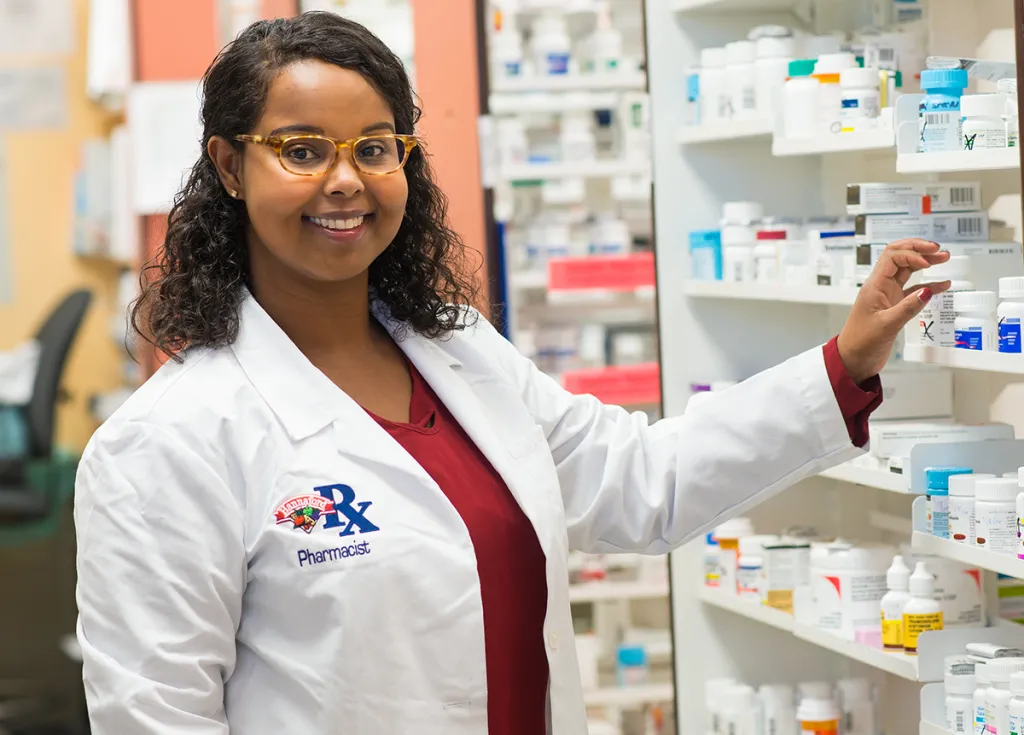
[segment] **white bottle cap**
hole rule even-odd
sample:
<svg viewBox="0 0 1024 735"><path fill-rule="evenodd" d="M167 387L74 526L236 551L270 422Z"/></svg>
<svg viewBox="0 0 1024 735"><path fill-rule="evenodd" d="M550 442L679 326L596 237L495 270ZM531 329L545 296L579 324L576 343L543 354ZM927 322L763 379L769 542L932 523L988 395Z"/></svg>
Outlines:
<svg viewBox="0 0 1024 735"><path fill-rule="evenodd" d="M809 697L802 700L797 711L797 720L802 723L805 722L826 722L840 719L841 714L835 702L830 698L813 698Z"/></svg>
<svg viewBox="0 0 1024 735"><path fill-rule="evenodd" d="M924 562L918 562L914 571L909 580L909 591L913 596L931 598L934 594L934 578L928 571Z"/></svg>
<svg viewBox="0 0 1024 735"><path fill-rule="evenodd" d="M836 74L841 73L844 69L856 67L858 66L855 55L848 52L840 52L838 53L828 53L820 55L815 65L814 70L814 74Z"/></svg>
<svg viewBox="0 0 1024 735"><path fill-rule="evenodd" d="M969 256L955 256L950 257L948 261L930 267L923 272L923 277L928 281L957 280L962 280L967 278L971 270L970 266L971 264Z"/></svg>
<svg viewBox="0 0 1024 735"><path fill-rule="evenodd" d="M1019 481L1006 478L984 478L976 482L975 488L976 502L1007 502L1015 500L1020 491Z"/></svg>
<svg viewBox="0 0 1024 735"><path fill-rule="evenodd" d="M727 60L726 49L720 47L704 48L700 54L700 66L706 69L713 68L720 68L725 66Z"/></svg>
<svg viewBox="0 0 1024 735"><path fill-rule="evenodd" d="M831 699L833 688L830 683L823 681L809 681L805 682L799 682L798 687L799 697L801 701L807 699Z"/></svg>
<svg viewBox="0 0 1024 735"><path fill-rule="evenodd" d="M945 690L947 694L971 695L977 686L975 674L971 673L959 674L946 673L944 678Z"/></svg>
<svg viewBox="0 0 1024 735"><path fill-rule="evenodd" d="M892 563L886 574L887 585L890 590L907 591L909 587L909 582L911 571L905 562L902 556L897 555L893 557Z"/></svg>
<svg viewBox="0 0 1024 735"><path fill-rule="evenodd" d="M840 72L840 86L843 88L879 88L881 83L878 69L854 67L845 69Z"/></svg>
<svg viewBox="0 0 1024 735"><path fill-rule="evenodd" d="M1016 672L1011 674L1009 682L1011 692L1015 696L1024 697L1024 672Z"/></svg>
<svg viewBox="0 0 1024 735"><path fill-rule="evenodd" d="M730 711L740 711L753 709L755 703L754 699L755 695L755 691L751 686L743 684L735 684L722 691L723 704L722 709Z"/></svg>
<svg viewBox="0 0 1024 735"><path fill-rule="evenodd" d="M982 479L993 478L995 475L987 474L965 474L949 476L949 496L973 497L975 494L976 480L980 478Z"/></svg>
<svg viewBox="0 0 1024 735"><path fill-rule="evenodd" d="M730 43L726 45L727 63L731 65L736 64L745 64L754 63L756 56L756 47L754 42L744 40Z"/></svg>
<svg viewBox="0 0 1024 735"><path fill-rule="evenodd" d="M756 40L756 54L758 59L767 59L774 58L791 59L795 56L796 50L796 46L795 39L791 37L762 37Z"/></svg>
<svg viewBox="0 0 1024 735"><path fill-rule="evenodd" d="M759 556L763 551L766 544L778 541L778 537L773 535L745 535L739 539L739 554L744 555Z"/></svg>
<svg viewBox="0 0 1024 735"><path fill-rule="evenodd" d="M749 518L740 517L731 519L716 527L714 531L714 538L719 539L738 539L744 536L748 536L753 534L754 530L752 522Z"/></svg>
<svg viewBox="0 0 1024 735"><path fill-rule="evenodd" d="M760 203L744 201L733 201L723 203L723 224L748 225L758 221L763 217L763 207Z"/></svg>
<svg viewBox="0 0 1024 735"><path fill-rule="evenodd" d="M979 687L990 684L991 682L988 671L988 662L980 663L976 666L975 671L976 686Z"/></svg>
<svg viewBox="0 0 1024 735"><path fill-rule="evenodd" d="M998 280L999 292L1000 298L1006 299L1013 298L1024 299L1024 277L1005 277Z"/></svg>
<svg viewBox="0 0 1024 735"><path fill-rule="evenodd" d="M1005 114L1006 103L1004 94L975 94L973 95L962 95L961 100L961 117L1000 117Z"/></svg>
<svg viewBox="0 0 1024 735"><path fill-rule="evenodd" d="M1002 658L1000 659L994 659L986 664L989 680L992 685L1008 685L1012 674L1020 672L1024 672L1024 658Z"/></svg>
<svg viewBox="0 0 1024 735"><path fill-rule="evenodd" d="M990 313L995 311L997 302L997 298L995 292L991 291L966 291L954 293L953 300L954 311L961 313Z"/></svg>
<svg viewBox="0 0 1024 735"><path fill-rule="evenodd" d="M777 708L792 708L794 705L794 690L792 686L784 684L768 684L760 686L759 695L766 706L771 706Z"/></svg>
<svg viewBox="0 0 1024 735"><path fill-rule="evenodd" d="M1024 487L1024 467L1020 467L1018 471L1018 487Z"/></svg>

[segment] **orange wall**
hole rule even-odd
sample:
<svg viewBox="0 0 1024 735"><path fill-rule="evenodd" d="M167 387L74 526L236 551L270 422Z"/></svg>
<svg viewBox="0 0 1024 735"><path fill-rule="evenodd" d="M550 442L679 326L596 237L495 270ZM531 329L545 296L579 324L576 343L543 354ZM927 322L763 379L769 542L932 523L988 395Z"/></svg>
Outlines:
<svg viewBox="0 0 1024 735"><path fill-rule="evenodd" d="M477 62L475 0L445 0L443 13L438 11L438 0L412 0L413 12L417 92L425 109L419 130L424 136L438 182L449 198L451 224L477 256L473 265L480 264L478 273L482 303L486 303L486 246L484 204L481 177L477 122L479 114L479 78Z"/></svg>

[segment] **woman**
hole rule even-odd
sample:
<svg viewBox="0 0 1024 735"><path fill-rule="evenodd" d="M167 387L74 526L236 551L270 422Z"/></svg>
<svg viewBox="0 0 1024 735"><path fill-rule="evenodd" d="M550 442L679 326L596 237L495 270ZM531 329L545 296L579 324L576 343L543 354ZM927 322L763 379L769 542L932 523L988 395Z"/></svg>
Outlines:
<svg viewBox="0 0 1024 735"><path fill-rule="evenodd" d="M903 294L910 273L947 259L932 242L904 241L887 249L838 338L718 396L713 410L648 425L644 417L565 393L467 307L472 294L459 270L462 245L445 223L445 205L413 133L419 113L401 62L361 26L331 14L255 23L217 57L204 80L204 151L172 211L164 251L134 316L172 360L96 433L82 460L77 489L80 625L86 687L94 731L109 735L335 733L444 735L582 733L586 723L568 602L567 551L664 553L793 483L855 454L867 412L880 401L877 377L899 330L944 283Z"/></svg>

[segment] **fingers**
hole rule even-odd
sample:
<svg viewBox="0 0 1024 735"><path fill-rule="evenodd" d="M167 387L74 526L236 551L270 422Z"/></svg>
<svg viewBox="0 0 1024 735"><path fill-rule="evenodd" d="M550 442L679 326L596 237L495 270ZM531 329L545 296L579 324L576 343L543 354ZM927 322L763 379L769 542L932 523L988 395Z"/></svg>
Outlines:
<svg viewBox="0 0 1024 735"><path fill-rule="evenodd" d="M902 287L914 272L923 270L931 266L946 262L950 257L948 252L942 251L937 243L919 239L908 239L896 241L887 246L876 265L874 274L881 278L896 280Z"/></svg>
<svg viewBox="0 0 1024 735"><path fill-rule="evenodd" d="M891 330L897 331L913 320L925 307L934 295L929 284L914 289L910 289L900 302L885 312Z"/></svg>
<svg viewBox="0 0 1024 735"><path fill-rule="evenodd" d="M892 242L887 247L886 252L890 252L898 250L903 250L914 251L925 254L936 253L940 252L941 248L937 243L919 238L909 238Z"/></svg>
<svg viewBox="0 0 1024 735"><path fill-rule="evenodd" d="M934 294L942 293L948 290L951 286L951 282L948 280L944 281L935 281L917 285L905 290L905 296L916 292L922 289L927 288Z"/></svg>

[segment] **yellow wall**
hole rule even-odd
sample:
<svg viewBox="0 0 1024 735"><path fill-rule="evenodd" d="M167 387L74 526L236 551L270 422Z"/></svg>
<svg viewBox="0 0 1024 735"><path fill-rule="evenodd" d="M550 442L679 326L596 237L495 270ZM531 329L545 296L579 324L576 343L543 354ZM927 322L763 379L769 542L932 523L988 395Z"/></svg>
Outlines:
<svg viewBox="0 0 1024 735"><path fill-rule="evenodd" d="M2 67L63 64L67 72L68 127L64 130L15 132L0 135L0 144L5 146L8 164L5 185L8 195L8 232L0 233L7 241L13 269L14 302L0 305L0 349L9 348L28 338L53 306L72 289L86 287L94 291L93 305L69 362L64 384L72 399L61 407L58 424L58 444L80 451L96 427L87 410L88 397L118 386L121 368L119 353L107 327L116 303L117 272L110 264L78 258L71 251L71 235L73 227L73 176L78 164L81 142L91 137L105 137L115 120L85 97L86 35L87 0L71 0L76 14L76 43L71 57L0 57Z"/></svg>

